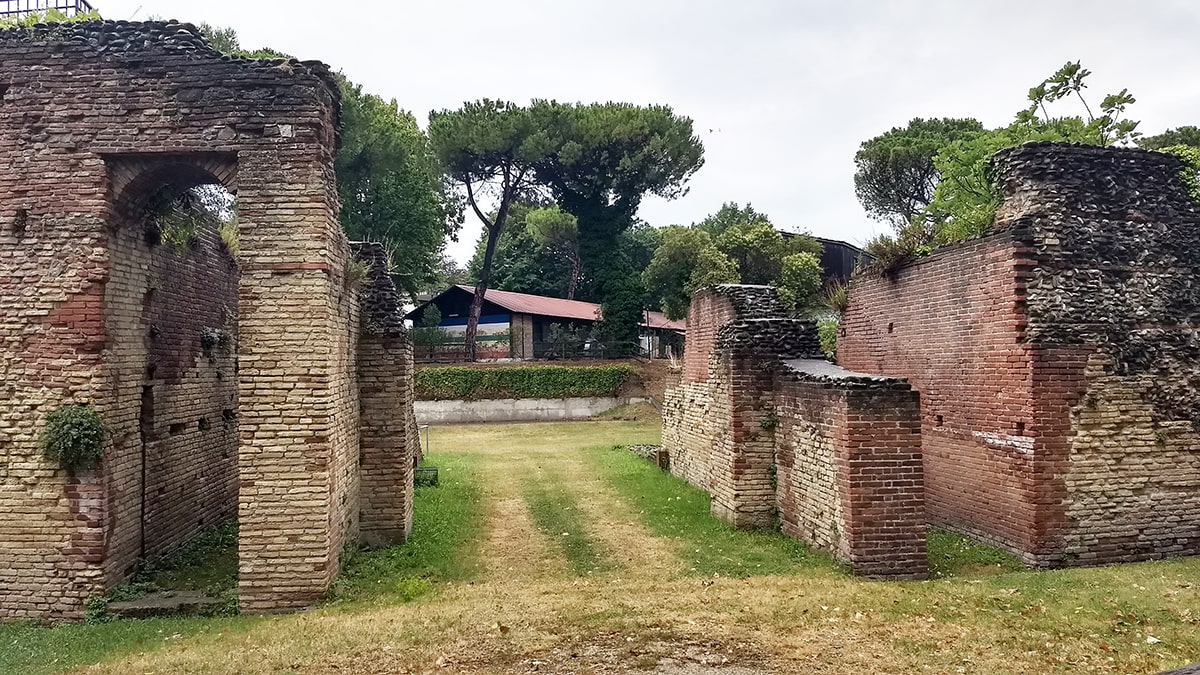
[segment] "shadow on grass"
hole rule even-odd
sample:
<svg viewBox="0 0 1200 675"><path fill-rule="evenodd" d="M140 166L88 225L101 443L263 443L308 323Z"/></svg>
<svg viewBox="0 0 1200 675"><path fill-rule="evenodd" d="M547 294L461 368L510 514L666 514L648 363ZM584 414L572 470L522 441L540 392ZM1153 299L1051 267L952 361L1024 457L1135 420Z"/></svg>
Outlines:
<svg viewBox="0 0 1200 675"><path fill-rule="evenodd" d="M964 536L930 527L927 540L928 544L929 574L930 579L942 579L954 577L977 577L1022 571L1027 569L1018 559L1001 549L974 541Z"/></svg>
<svg viewBox="0 0 1200 675"><path fill-rule="evenodd" d="M207 636L213 639L226 639L232 634L244 633L261 620L253 617L231 617L227 618L182 618L139 620L126 620L94 624L65 624L54 627L45 627L32 623L0 624L0 673L19 673L23 675L39 675L61 672L131 654L151 651L171 644L183 638L193 639L199 636Z"/></svg>

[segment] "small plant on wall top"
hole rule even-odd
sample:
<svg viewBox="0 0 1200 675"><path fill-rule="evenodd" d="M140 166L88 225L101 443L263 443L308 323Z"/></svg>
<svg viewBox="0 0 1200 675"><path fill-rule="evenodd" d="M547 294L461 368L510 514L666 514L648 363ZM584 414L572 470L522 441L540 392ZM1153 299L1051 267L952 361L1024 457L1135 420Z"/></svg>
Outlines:
<svg viewBox="0 0 1200 675"><path fill-rule="evenodd" d="M41 444L46 457L57 462L66 469L73 469L94 465L101 459L103 451L104 427L97 413L87 405L71 404L62 406L47 416L46 425L41 437Z"/></svg>

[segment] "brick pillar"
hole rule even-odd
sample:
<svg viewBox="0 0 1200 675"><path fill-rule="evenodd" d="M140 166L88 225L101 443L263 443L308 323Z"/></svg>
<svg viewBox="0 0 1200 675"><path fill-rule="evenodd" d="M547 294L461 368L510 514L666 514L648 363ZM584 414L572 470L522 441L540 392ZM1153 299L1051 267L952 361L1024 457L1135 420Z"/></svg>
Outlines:
<svg viewBox="0 0 1200 675"><path fill-rule="evenodd" d="M924 579L928 577L926 520L919 399L917 393L906 386L846 391L845 425L835 442L835 464L842 504L843 534L838 557L848 562L854 573L883 579Z"/></svg>
<svg viewBox="0 0 1200 675"><path fill-rule="evenodd" d="M413 409L412 370L412 347L406 336L367 335L362 336L359 346L359 376L361 472L361 506L360 535L363 542L372 547L385 546L403 542L409 537L412 525L413 466L415 450L410 432Z"/></svg>
<svg viewBox="0 0 1200 675"><path fill-rule="evenodd" d="M729 372L730 421L728 441L721 453L714 458L712 513L740 528L769 528L775 526L775 488L773 483L774 455L774 441L771 398L773 383L769 364L749 354L734 354L727 357Z"/></svg>
<svg viewBox="0 0 1200 675"><path fill-rule="evenodd" d="M240 328L239 351L239 498L240 546L239 588L242 611L255 613L301 609L322 600L337 570L338 557L350 531L335 520L344 496L358 487L340 478L348 450L357 458L356 428L345 430L346 354L340 353L348 327L340 314L348 252L337 222L331 172L322 171L321 148L296 144L283 151L244 152L239 155L239 185L246 186L239 190L239 236L244 264L239 293Z"/></svg>

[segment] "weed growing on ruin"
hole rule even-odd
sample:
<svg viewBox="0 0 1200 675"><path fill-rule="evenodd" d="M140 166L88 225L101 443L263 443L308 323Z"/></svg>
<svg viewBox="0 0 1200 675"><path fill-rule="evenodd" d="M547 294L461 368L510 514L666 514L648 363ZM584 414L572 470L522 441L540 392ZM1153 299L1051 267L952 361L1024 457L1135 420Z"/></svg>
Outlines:
<svg viewBox="0 0 1200 675"><path fill-rule="evenodd" d="M1162 148L1158 151L1175 155L1181 159L1184 166L1179 176L1194 201L1200 202L1200 148L1186 145L1175 145Z"/></svg>
<svg viewBox="0 0 1200 675"><path fill-rule="evenodd" d="M347 259L345 267L345 278L347 286L361 286L368 278L370 271L370 264L357 258L352 257Z"/></svg>
<svg viewBox="0 0 1200 675"><path fill-rule="evenodd" d="M745 577L780 574L827 573L838 567L830 557L778 532L738 530L711 515L709 495L628 452L624 447L592 449L589 455L604 479L628 501L638 513L641 524L656 535L673 539L687 574L701 576L722 576Z"/></svg>
<svg viewBox="0 0 1200 675"><path fill-rule="evenodd" d="M104 623L111 620L108 610L108 603L136 600L154 593L185 591L196 591L223 601L215 610L207 612L207 616L235 616L239 610L237 590L238 556L238 526L236 520L231 519L204 530L178 548L164 556L141 563L129 582L112 590L107 595L90 597L86 605L86 620L90 623Z"/></svg>
<svg viewBox="0 0 1200 675"><path fill-rule="evenodd" d="M583 513L572 494L561 486L553 487L545 483L537 483L527 489L523 496L536 526L551 544L561 549L575 574L584 575L612 568L611 564L592 538L586 532Z"/></svg>
<svg viewBox="0 0 1200 675"><path fill-rule="evenodd" d="M98 414L90 406L84 405L72 404L63 406L48 414L40 440L45 456L51 460L70 470L90 466L99 462L102 458L105 432L104 426Z"/></svg>
<svg viewBox="0 0 1200 675"><path fill-rule="evenodd" d="M849 285L846 281L835 280L823 289L821 298L822 304L828 309L839 314L844 314L848 307L849 299Z"/></svg>
<svg viewBox="0 0 1200 675"><path fill-rule="evenodd" d="M82 12L74 15L69 15L57 9L50 9L42 12L33 12L13 18L0 18L0 30L23 27L27 28L42 24L60 24L102 20L100 15L95 9L85 13Z"/></svg>
<svg viewBox="0 0 1200 675"><path fill-rule="evenodd" d="M836 352L838 332L840 328L840 322L835 319L817 321L818 335L822 352L829 361L836 363Z"/></svg>
<svg viewBox="0 0 1200 675"><path fill-rule="evenodd" d="M218 229L218 232L222 246L233 258L237 258L240 250L238 225L236 217L232 220L222 223Z"/></svg>
<svg viewBox="0 0 1200 675"><path fill-rule="evenodd" d="M485 520L480 479L475 468L462 456L430 454L425 462L439 467L439 486L415 488L413 529L409 541L397 546L371 551L359 550L350 556L333 590L338 604L368 601L377 604L411 601L428 595L441 583L471 579L479 572L480 562L478 552Z"/></svg>
<svg viewBox="0 0 1200 675"><path fill-rule="evenodd" d="M163 557L153 560L142 566L134 576L134 583L151 584L156 591L195 590L217 597L226 597L236 593L238 565L238 522L231 519L208 528L202 531L182 546Z"/></svg>

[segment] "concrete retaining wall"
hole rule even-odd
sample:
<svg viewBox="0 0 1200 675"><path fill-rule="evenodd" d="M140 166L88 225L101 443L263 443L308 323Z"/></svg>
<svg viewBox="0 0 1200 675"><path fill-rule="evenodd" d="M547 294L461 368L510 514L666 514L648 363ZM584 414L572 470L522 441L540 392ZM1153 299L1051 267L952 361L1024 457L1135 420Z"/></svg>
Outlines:
<svg viewBox="0 0 1200 675"><path fill-rule="evenodd" d="M419 424L448 424L486 422L553 421L589 418L618 406L630 403L647 402L644 398L585 397L579 398L535 399L505 399L470 401L456 400L430 401L418 401L414 403L416 417Z"/></svg>

